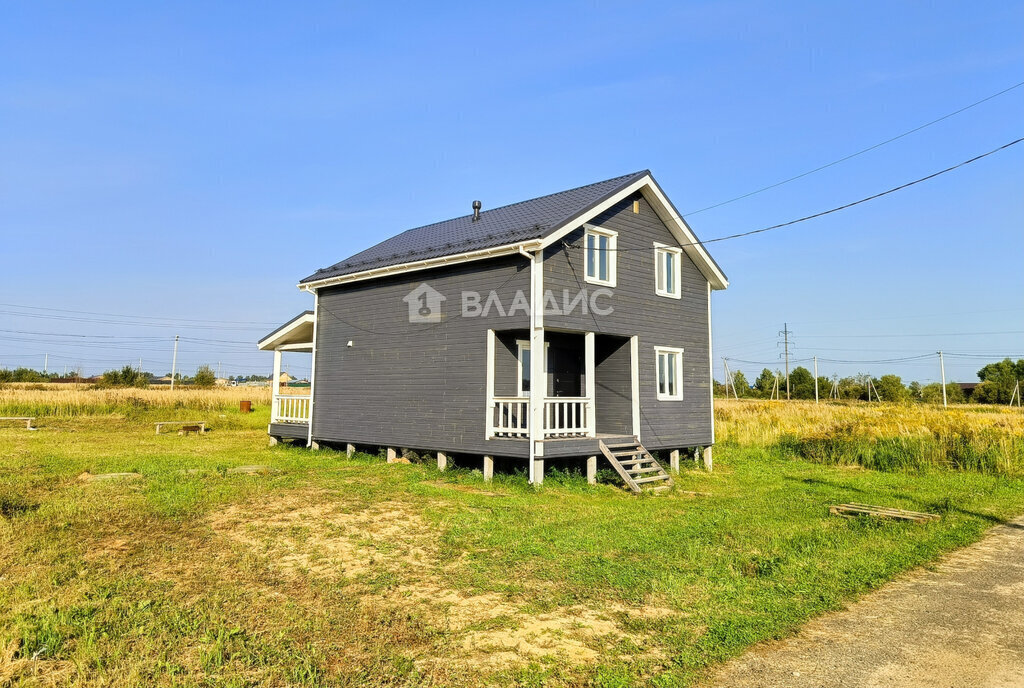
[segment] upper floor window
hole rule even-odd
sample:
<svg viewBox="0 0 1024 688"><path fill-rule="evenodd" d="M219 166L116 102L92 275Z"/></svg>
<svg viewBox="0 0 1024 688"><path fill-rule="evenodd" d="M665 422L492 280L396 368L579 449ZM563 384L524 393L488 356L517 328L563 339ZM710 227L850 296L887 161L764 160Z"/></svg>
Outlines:
<svg viewBox="0 0 1024 688"><path fill-rule="evenodd" d="M681 249L655 243L655 258L656 294L679 299L681 295L681 287L679 274L681 262Z"/></svg>
<svg viewBox="0 0 1024 688"><path fill-rule="evenodd" d="M615 286L616 276L616 247L617 233L602 229L592 228L586 230L584 240L585 264L585 280L591 283Z"/></svg>
<svg viewBox="0 0 1024 688"><path fill-rule="evenodd" d="M657 362L657 400L683 400L682 371L682 363L683 349L656 347L655 350Z"/></svg>

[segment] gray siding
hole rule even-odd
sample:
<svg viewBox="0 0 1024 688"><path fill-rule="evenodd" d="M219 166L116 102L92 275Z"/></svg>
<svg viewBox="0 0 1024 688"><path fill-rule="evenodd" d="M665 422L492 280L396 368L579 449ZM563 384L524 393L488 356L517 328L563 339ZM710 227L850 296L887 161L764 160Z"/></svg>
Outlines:
<svg viewBox="0 0 1024 688"><path fill-rule="evenodd" d="M598 335L595 339L595 378L596 432L601 433L610 433L632 435L631 366L629 339L616 337Z"/></svg>
<svg viewBox="0 0 1024 688"><path fill-rule="evenodd" d="M510 305L518 290L529 296L529 263L523 256L511 256L322 289L319 293L313 419L315 440L525 458L529 443L521 440L485 440L486 388L486 329L499 331L495 347L495 395L516 395L516 338L525 338L530 323L527 312L513 316L461 317L461 292L496 290L503 304ZM632 199L626 199L592 223L618 232L617 285L601 305L611 305L614 313L601 317L580 312L545 315L546 328L597 333L597 432L632 434L628 342L618 346L602 334L639 337L641 439L651 449L692 446L711 443L711 422L707 281L684 254L681 261L682 299L655 296L653 242L673 243L673 237L641 195L639 215L632 212ZM582 287L592 291L598 287L583 281L582 248L565 248L559 243L545 253L545 288L561 299L563 288L574 294ZM683 347L683 401L657 401L654 346ZM446 296L441 323L410 323L405 296L424 282ZM549 442L548 456L594 453L596 440ZM571 344L583 355L582 337L549 332L549 341ZM566 244L582 245L582 228L566 237Z"/></svg>
<svg viewBox="0 0 1024 688"><path fill-rule="evenodd" d="M545 326L627 336L638 335L641 415L641 438L649 448L668 448L709 444L712 440L707 280L684 253L681 262L682 299L674 299L655 295L654 241L674 246L677 242L650 205L639 194L624 200L589 223L617 233L617 280L611 296L599 300L600 307L614 309L610 315L585 314L578 308L568 315L545 314ZM545 258L545 290L551 290L561 304L564 289L574 293L583 287L591 292L602 287L585 282L582 244L584 232L582 228L565 237L564 242L548 248ZM684 399L680 401L658 401L656 393L656 371L655 346L683 347L683 379ZM639 200L639 214L633 212L633 200Z"/></svg>
<svg viewBox="0 0 1024 688"><path fill-rule="evenodd" d="M499 317L494 310L488 317L461 318L461 291L478 291L485 295L495 289L507 308L519 289L529 296L529 266L525 257L513 256L324 289L319 295L313 417L314 439L327 442L349 442L457 452L526 456L527 442L508 440L485 441L486 371L486 329L528 329L529 315L521 312L513 317ZM441 323L410 323L404 296L424 282L445 295Z"/></svg>

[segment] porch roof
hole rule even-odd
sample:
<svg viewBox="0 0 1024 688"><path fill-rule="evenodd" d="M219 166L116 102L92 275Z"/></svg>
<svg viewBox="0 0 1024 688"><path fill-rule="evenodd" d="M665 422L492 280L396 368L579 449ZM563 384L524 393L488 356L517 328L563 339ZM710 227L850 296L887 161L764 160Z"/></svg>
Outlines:
<svg viewBox="0 0 1024 688"><path fill-rule="evenodd" d="M258 341L257 345L259 350L274 350L286 347L291 351L312 352L314 313L308 309Z"/></svg>

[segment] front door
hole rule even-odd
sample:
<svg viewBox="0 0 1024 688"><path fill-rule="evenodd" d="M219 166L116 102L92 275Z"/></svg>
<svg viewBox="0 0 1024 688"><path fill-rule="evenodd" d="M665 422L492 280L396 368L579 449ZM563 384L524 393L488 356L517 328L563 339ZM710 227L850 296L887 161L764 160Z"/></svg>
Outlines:
<svg viewBox="0 0 1024 688"><path fill-rule="evenodd" d="M551 346L548 355L548 364L552 385L552 397L582 397L582 376L584 363L582 354L577 350Z"/></svg>

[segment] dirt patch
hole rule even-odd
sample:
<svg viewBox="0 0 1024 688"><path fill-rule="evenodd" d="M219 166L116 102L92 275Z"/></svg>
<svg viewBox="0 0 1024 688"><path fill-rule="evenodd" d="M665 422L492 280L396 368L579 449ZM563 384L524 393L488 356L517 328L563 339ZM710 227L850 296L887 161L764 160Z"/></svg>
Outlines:
<svg viewBox="0 0 1024 688"><path fill-rule="evenodd" d="M335 502L309 503L325 496L304 494L260 505L237 505L213 514L208 521L212 529L241 546L265 557L286 575L299 575L309 572L319 576L356 578L379 569L383 571L401 564L421 564L433 548L430 531L420 517L403 504L392 502L377 504L360 511L345 511L345 505Z"/></svg>
<svg viewBox="0 0 1024 688"><path fill-rule="evenodd" d="M437 555L439 534L413 508L400 502L386 502L353 508L327 492L295 494L262 504L234 505L212 515L207 522L214 532L233 542L235 549L264 557L270 566L297 581L307 575L348 580L349 584L366 588L360 602L368 608L402 609L451 635L453 652L446 657L432 654L419 660L421 667L457 664L463 667L490 670L552 658L584 665L607 657L615 645L625 640L646 647L647 634L630 630L630 621L660 619L679 612L663 607L614 604L597 609L581 605L564 607L540 614L524 611L524 604L498 592L467 594L446 586L445 581L463 562L442 563ZM462 487L439 482L442 486L457 489Z"/></svg>

